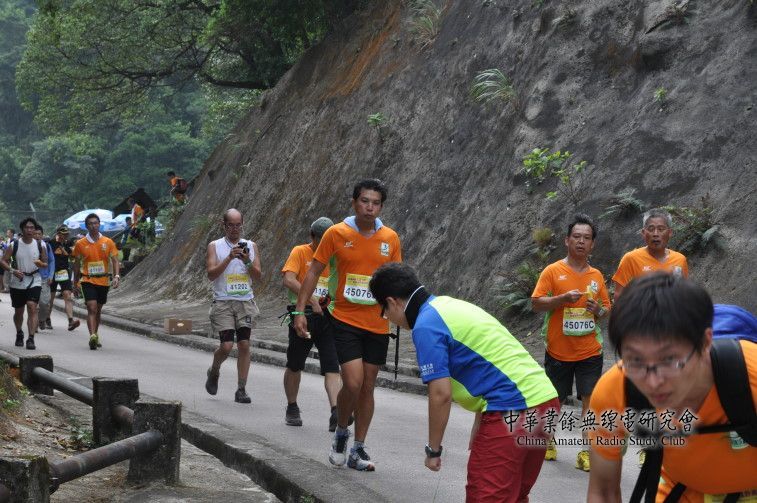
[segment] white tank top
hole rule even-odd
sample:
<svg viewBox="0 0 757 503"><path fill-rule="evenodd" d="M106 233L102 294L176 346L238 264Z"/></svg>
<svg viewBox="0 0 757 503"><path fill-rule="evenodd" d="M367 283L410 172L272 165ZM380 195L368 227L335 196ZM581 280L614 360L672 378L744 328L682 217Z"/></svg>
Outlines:
<svg viewBox="0 0 757 503"><path fill-rule="evenodd" d="M213 281L213 296L214 300L250 300L254 297L251 285L251 280L247 268L242 260L234 258L228 265L221 275ZM219 263L224 261L230 253L232 246L230 242L224 237L213 242ZM249 240L239 240L247 242L249 248L250 260L254 260L255 256L253 242Z"/></svg>
<svg viewBox="0 0 757 503"><path fill-rule="evenodd" d="M29 244L24 243L22 239L18 239L18 247L15 259L17 269L22 272L26 273L30 273L34 271L38 271L38 268L33 262L40 259L39 242L35 239ZM11 281L9 287L16 289L24 289L41 286L41 274L37 272L32 276L25 275L23 279L19 280L15 275L11 275Z"/></svg>

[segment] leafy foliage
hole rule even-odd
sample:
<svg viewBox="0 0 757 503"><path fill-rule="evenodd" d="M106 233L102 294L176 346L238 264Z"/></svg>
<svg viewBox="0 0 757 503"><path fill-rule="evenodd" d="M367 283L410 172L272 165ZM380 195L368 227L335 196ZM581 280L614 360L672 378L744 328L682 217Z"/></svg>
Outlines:
<svg viewBox="0 0 757 503"><path fill-rule="evenodd" d="M570 162L573 155L570 151L557 151L550 153L548 148L536 148L523 158L522 165L522 171L527 176L526 187L529 193L533 192L533 183L540 184L550 177L557 178L557 184L554 191L547 192L546 198L551 200L561 196L571 202L574 206L578 206L584 196L584 187L586 179L587 161Z"/></svg>
<svg viewBox="0 0 757 503"><path fill-rule="evenodd" d="M177 89L199 82L221 87L254 90L270 88L297 59L303 51L322 38L332 25L354 10L358 0L168 0L157 2L149 0L44 0L28 36L28 47L18 68L18 86L22 103L36 114L38 124L46 131L62 131L75 126L141 118L155 91L167 86Z"/></svg>
<svg viewBox="0 0 757 503"><path fill-rule="evenodd" d="M383 114L379 112L380 113L370 114L367 119L368 124L378 129L380 129L384 125L386 117Z"/></svg>
<svg viewBox="0 0 757 503"><path fill-rule="evenodd" d="M555 248L553 243L554 233L552 229L547 227L539 227L531 231L534 245L530 250L530 257L520 264L516 269L514 274L507 277L507 281L500 289L496 297L505 309L522 316L531 313L531 295L534 290L541 272L549 262L549 255Z"/></svg>
<svg viewBox="0 0 757 503"><path fill-rule="evenodd" d="M637 198L635 189L628 187L619 192L609 200L609 204L603 213L599 215L599 219L622 217L627 217L641 213L646 210L646 203Z"/></svg>
<svg viewBox="0 0 757 503"><path fill-rule="evenodd" d="M70 417L69 420L71 433L66 443L68 447L77 450L89 450L94 444L93 434L91 430L82 425L80 421L74 417Z"/></svg>
<svg viewBox="0 0 757 503"><path fill-rule="evenodd" d="M494 68L485 70L476 75L471 91L471 95L476 102L483 103L490 103L496 100L500 100L508 103L516 99L516 93L509 78L503 74L501 70Z"/></svg>
<svg viewBox="0 0 757 503"><path fill-rule="evenodd" d="M412 16L411 23L411 30L416 41L420 44L421 48L425 48L432 44L438 33L440 28L442 17L442 9L436 6L434 0L414 0L411 5Z"/></svg>
<svg viewBox="0 0 757 503"><path fill-rule="evenodd" d="M726 246L719 225L714 218L714 209L709 193L701 198L701 205L697 207L686 207L668 206L664 208L673 216L673 247L682 253L686 254L703 253L711 249L724 250Z"/></svg>
<svg viewBox="0 0 757 503"><path fill-rule="evenodd" d="M668 94L668 90L665 87L661 86L657 88L656 88L654 92L654 101L661 104L665 102L666 99Z"/></svg>

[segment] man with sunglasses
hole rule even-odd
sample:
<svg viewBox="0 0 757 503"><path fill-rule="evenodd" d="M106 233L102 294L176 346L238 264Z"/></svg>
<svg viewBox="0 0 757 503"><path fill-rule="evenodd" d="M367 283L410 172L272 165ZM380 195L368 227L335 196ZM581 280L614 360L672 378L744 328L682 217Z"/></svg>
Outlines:
<svg viewBox="0 0 757 503"><path fill-rule="evenodd" d="M246 391L246 386L250 363L250 342L251 330L259 313L252 290L252 280L261 280L261 263L256 243L242 239L243 218L241 212L233 208L227 210L223 216L224 237L209 243L206 258L206 270L208 279L213 283L213 300L210 311L210 320L213 333L218 333L220 345L214 353L212 365L207 372L206 391L213 396L217 393L221 366L231 352L236 337L238 354L237 359L238 382L234 402L248 404L252 402Z"/></svg>
<svg viewBox="0 0 757 503"><path fill-rule="evenodd" d="M637 427L628 412L630 391L626 379L646 398L658 417L671 419L667 427L660 419L660 428L664 431L680 431L690 418L694 429L729 422L715 384L711 355L713 340L713 303L707 291L688 280L660 272L634 280L615 303L609 322L609 338L622 360L603 375L595 387L590 406L597 418L604 417L605 421L590 435L592 467L588 491L588 502L617 503L621 501L620 484L623 454L633 438L627 435ZM742 501L752 501L757 489L757 450L738 437L725 432L700 434L666 440L660 437L662 448L662 465L660 481L657 487L656 501L681 501L692 503L736 500L723 498L725 494L742 493ZM745 340L738 343L742 351L752 397L743 396L757 409L757 344ZM679 483L686 487L678 500L670 495Z"/></svg>

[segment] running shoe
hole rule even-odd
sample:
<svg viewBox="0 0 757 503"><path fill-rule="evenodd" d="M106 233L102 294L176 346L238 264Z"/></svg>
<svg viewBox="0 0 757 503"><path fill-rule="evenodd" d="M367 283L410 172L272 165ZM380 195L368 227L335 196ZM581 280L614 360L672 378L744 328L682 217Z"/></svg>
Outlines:
<svg viewBox="0 0 757 503"><path fill-rule="evenodd" d="M23 347L24 345L24 332L20 330L16 333L16 337L15 346L19 347Z"/></svg>
<svg viewBox="0 0 757 503"><path fill-rule="evenodd" d="M285 416L285 424L292 426L302 426L302 421L300 411L298 406L295 402L295 404L289 404L286 409Z"/></svg>
<svg viewBox="0 0 757 503"><path fill-rule="evenodd" d="M350 434L349 430L345 430L345 433L336 432L333 440L331 450L329 456L329 460L332 465L339 466L343 466L346 461L346 456L347 444Z"/></svg>
<svg viewBox="0 0 757 503"><path fill-rule="evenodd" d="M45 328L49 330L52 330L53 328L51 323L51 319L49 318L48 317L45 321Z"/></svg>
<svg viewBox="0 0 757 503"><path fill-rule="evenodd" d="M76 319L71 321L68 326L68 331L72 331L78 327L80 326L80 320Z"/></svg>
<svg viewBox="0 0 757 503"><path fill-rule="evenodd" d="M99 338L97 334L91 334L90 338L89 339L89 346L90 350L95 350L99 347L101 347L101 345L99 342Z"/></svg>
<svg viewBox="0 0 757 503"><path fill-rule="evenodd" d="M31 337L28 337L26 341L26 349L29 350L35 350L36 348L34 341L35 340Z"/></svg>
<svg viewBox="0 0 757 503"><path fill-rule="evenodd" d="M348 467L360 471L375 471L375 466L366 452L365 453L364 447L359 447L352 450L348 460Z"/></svg>
<svg viewBox="0 0 757 503"><path fill-rule="evenodd" d="M251 403L251 399L247 393L246 394L245 388L238 388L236 392L235 393L235 402L240 403L247 404Z"/></svg>
<svg viewBox="0 0 757 503"><path fill-rule="evenodd" d="M583 450L578 453L576 461L576 468L586 472L590 472L590 459L588 450Z"/></svg>
<svg viewBox="0 0 757 503"><path fill-rule="evenodd" d="M547 461L551 461L556 460L557 456L556 444L555 443L554 438L551 438L548 443L547 450L546 450L544 459Z"/></svg>
<svg viewBox="0 0 757 503"><path fill-rule="evenodd" d="M209 368L207 372L207 379L205 384L205 388L207 392L211 395L216 395L218 388L218 383L220 372L216 371L214 372L212 368Z"/></svg>

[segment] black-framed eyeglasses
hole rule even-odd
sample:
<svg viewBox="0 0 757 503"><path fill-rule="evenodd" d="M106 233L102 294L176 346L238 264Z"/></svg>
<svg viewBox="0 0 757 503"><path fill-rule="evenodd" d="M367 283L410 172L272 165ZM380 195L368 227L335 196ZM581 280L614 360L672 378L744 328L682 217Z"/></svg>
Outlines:
<svg viewBox="0 0 757 503"><path fill-rule="evenodd" d="M695 347L688 356L681 360L670 360L661 362L651 365L641 362L618 362L618 367L624 370L629 377L638 378L645 378L649 372L655 373L658 377L667 378L672 377L680 373L696 352Z"/></svg>

